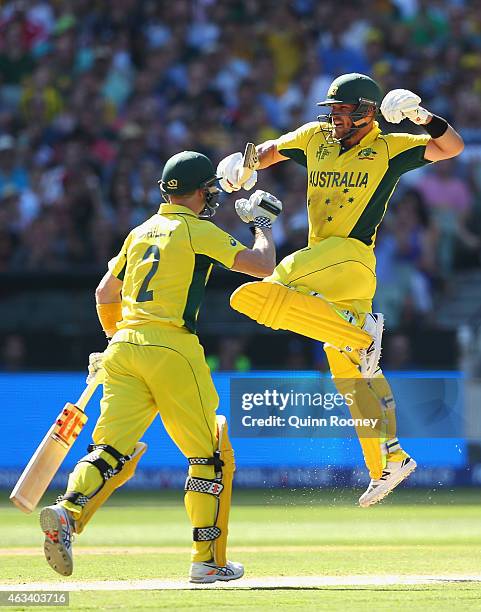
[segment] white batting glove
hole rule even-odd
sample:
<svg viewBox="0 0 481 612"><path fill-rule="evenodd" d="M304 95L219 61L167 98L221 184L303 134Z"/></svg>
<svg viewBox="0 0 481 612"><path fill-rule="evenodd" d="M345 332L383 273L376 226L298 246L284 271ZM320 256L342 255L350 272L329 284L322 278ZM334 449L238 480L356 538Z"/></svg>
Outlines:
<svg viewBox="0 0 481 612"><path fill-rule="evenodd" d="M242 198L235 201L235 208L236 212L242 221L246 223L249 223L253 221L253 218L251 218L251 213L249 200L245 198Z"/></svg>
<svg viewBox="0 0 481 612"><path fill-rule="evenodd" d="M245 170L242 165L243 159L243 155L241 152L237 152L228 156L219 162L216 172L217 177L219 177L219 184L223 191L230 193L240 190L242 188L249 190L253 188L257 181L257 171L253 170L248 177L241 182L240 179Z"/></svg>
<svg viewBox="0 0 481 612"><path fill-rule="evenodd" d="M90 384L97 374L102 368L103 356L104 356L102 352L96 352L89 355L88 375L86 379L86 383Z"/></svg>
<svg viewBox="0 0 481 612"><path fill-rule="evenodd" d="M235 209L241 220L247 223L254 222L257 217L263 217L268 218L271 222L275 221L282 210L282 202L277 198L268 192L260 190L256 190L248 199L243 198L239 199L235 202Z"/></svg>
<svg viewBox="0 0 481 612"><path fill-rule="evenodd" d="M380 110L387 122L394 123L399 123L406 117L416 124L423 125L428 121L431 115L427 110L420 106L421 98L416 94L408 90L402 89L396 89L389 92L384 98L381 104Z"/></svg>

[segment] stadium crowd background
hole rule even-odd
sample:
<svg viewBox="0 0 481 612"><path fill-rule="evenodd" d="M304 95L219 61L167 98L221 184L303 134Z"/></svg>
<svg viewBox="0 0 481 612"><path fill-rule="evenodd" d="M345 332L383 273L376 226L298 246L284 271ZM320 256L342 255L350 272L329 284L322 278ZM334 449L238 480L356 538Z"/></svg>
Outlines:
<svg viewBox="0 0 481 612"><path fill-rule="evenodd" d="M333 77L346 72L364 72L378 80L384 90L402 87L418 92L427 108L447 118L462 133L468 146L458 162L446 161L403 177L378 237L378 291L376 308L385 312L390 328L430 328L437 303L442 300L458 270L479 267L481 242L481 166L478 155L481 147L481 5L480 1L392 0L321 2L314 0L112 0L6 1L0 9L0 273L9 275L102 272L109 258L117 252L130 229L158 210L160 196L157 184L165 159L181 149L204 151L216 163L225 155L244 148L246 141L260 143L316 118L317 106ZM279 257L306 245L305 170L290 162L261 173L258 186L277 194L285 202L285 212L275 227ZM234 195L224 198L215 222L248 243L251 235L233 211ZM22 353L22 337L15 333L8 338L7 352ZM225 349L242 358L243 346L233 348L234 339ZM396 353L408 350L400 334ZM407 121L394 129L416 131Z"/></svg>

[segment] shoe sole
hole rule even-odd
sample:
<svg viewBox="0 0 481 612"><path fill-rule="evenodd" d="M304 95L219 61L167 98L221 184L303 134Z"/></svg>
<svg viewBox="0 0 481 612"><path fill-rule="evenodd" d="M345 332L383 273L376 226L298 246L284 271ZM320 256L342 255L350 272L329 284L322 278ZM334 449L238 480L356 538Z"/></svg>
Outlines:
<svg viewBox="0 0 481 612"><path fill-rule="evenodd" d="M240 579L244 574L244 569L242 569L241 573L231 576L221 576L217 575L209 576L205 576L198 579L196 578L190 578L190 582L196 584L211 584L217 581L230 581Z"/></svg>
<svg viewBox="0 0 481 612"><path fill-rule="evenodd" d="M367 378L372 378L378 368L382 350L382 340L384 329L384 317L382 313L376 313L376 330L374 338L374 353L375 361L374 359L375 366L368 369L362 374Z"/></svg>
<svg viewBox="0 0 481 612"><path fill-rule="evenodd" d="M45 557L49 565L59 574L65 576L71 575L73 571L73 561L71 557L67 552L61 540L62 526L59 515L49 507L42 509L40 516L40 526L45 535L44 550ZM57 541L54 541L55 537Z"/></svg>
<svg viewBox="0 0 481 612"><path fill-rule="evenodd" d="M417 466L417 464L412 458L408 464L407 464L405 469L399 470L401 472L393 483L388 489L381 491L373 497L366 501L359 500L359 505L364 508L369 507L383 500L402 482L413 473Z"/></svg>

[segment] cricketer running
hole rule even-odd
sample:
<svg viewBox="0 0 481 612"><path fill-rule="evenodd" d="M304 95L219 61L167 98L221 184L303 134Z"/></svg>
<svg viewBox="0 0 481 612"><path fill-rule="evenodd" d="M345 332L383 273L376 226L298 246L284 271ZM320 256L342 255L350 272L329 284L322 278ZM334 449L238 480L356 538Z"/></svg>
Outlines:
<svg viewBox="0 0 481 612"><path fill-rule="evenodd" d="M193 528L192 562L189 577L192 582L206 583L238 579L244 574L243 565L226 560L226 548L233 473L235 468L234 455L228 436L225 417L215 415L219 400L196 331L196 322L206 284L214 264L262 278L272 273L275 265L275 249L270 226L282 209L282 203L269 193L256 191L242 208L242 219L252 225L255 241L251 250L209 221L216 209L217 178L211 161L199 152L185 151L170 157L163 170L160 188L165 200L155 215L129 233L118 256L109 262L108 270L96 290L97 310L100 322L110 342L105 352L91 354L89 376L95 376L100 366L104 371L101 413L93 434L93 443L69 476L66 492L52 505L41 510L40 523L45 536L44 552L50 566L64 576L73 572L72 533L81 533L95 512L117 488L133 476L137 464L147 446L139 441L158 413L167 432L189 462L189 468L185 488L185 506Z"/></svg>
<svg viewBox="0 0 481 612"><path fill-rule="evenodd" d="M382 426L378 431L357 430L371 482L358 502L364 508L381 500L416 468L416 463L401 447L396 436L395 402L389 385L378 366L383 328L382 313L372 313L372 302L376 289L375 239L389 200L401 176L405 173L429 163L457 156L464 150L462 138L445 120L420 106L421 98L410 90L398 89L389 92L383 99L379 85L367 75L352 73L337 77L329 87L326 99L317 104L331 111L281 137L257 146L258 170L289 159L307 168L307 206L309 233L307 246L283 259L272 275L260 282L248 283L236 290L230 299L232 307L261 323L276 329L287 329L324 342L324 348L334 380L340 392L357 390L356 400L350 408L354 417L366 415L380 419ZM235 153L220 161L217 171L222 188L228 192L252 188L258 177L254 168L250 173L241 172L241 153ZM387 122L398 123L405 118L423 127L427 134L382 133L375 118L379 108Z"/></svg>

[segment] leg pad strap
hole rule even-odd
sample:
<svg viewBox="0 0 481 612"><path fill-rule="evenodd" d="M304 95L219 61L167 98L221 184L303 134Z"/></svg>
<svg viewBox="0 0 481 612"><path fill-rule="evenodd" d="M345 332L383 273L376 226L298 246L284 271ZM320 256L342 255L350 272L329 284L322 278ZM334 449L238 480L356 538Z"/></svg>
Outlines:
<svg viewBox="0 0 481 612"><path fill-rule="evenodd" d="M396 406L395 403L394 397L391 395L385 397L381 399L381 402L386 409L395 409Z"/></svg>
<svg viewBox="0 0 481 612"><path fill-rule="evenodd" d="M385 455L401 450L401 447L398 438L391 438L393 439L389 440L383 444L382 445L382 454Z"/></svg>
<svg viewBox="0 0 481 612"><path fill-rule="evenodd" d="M67 491L64 495L57 496L56 503L63 501L67 501L79 506L84 507L88 502L90 498L82 493L76 492L72 492Z"/></svg>
<svg viewBox="0 0 481 612"><path fill-rule="evenodd" d="M218 498L224 487L222 483L218 480L214 479L214 480L188 476L185 482L184 490L202 493L210 494Z"/></svg>
<svg viewBox="0 0 481 612"><path fill-rule="evenodd" d="M79 460L79 462L86 462L95 466L99 471L103 479L104 483L121 471L126 462L132 457L129 455L123 455L110 445L102 444L96 445L92 444L87 447L88 454ZM117 460L117 465L113 467L103 458L99 455L102 451L106 452Z"/></svg>
<svg viewBox="0 0 481 612"><path fill-rule="evenodd" d="M220 457L220 452L216 451L212 457L194 457L188 458L189 465L213 465L215 469L216 473L221 472L224 464Z"/></svg>
<svg viewBox="0 0 481 612"><path fill-rule="evenodd" d="M193 528L193 540L198 542L203 541L212 541L217 539L221 534L221 530L216 526L211 526L209 527L197 528Z"/></svg>
<svg viewBox="0 0 481 612"><path fill-rule="evenodd" d="M98 491L93 493L83 509L81 515L76 521L76 533L81 533L94 514L118 487L122 485L134 476L137 465L141 457L147 449L147 445L142 442L138 442L130 458L126 463L123 469L115 473L113 477L106 481L102 487Z"/></svg>

